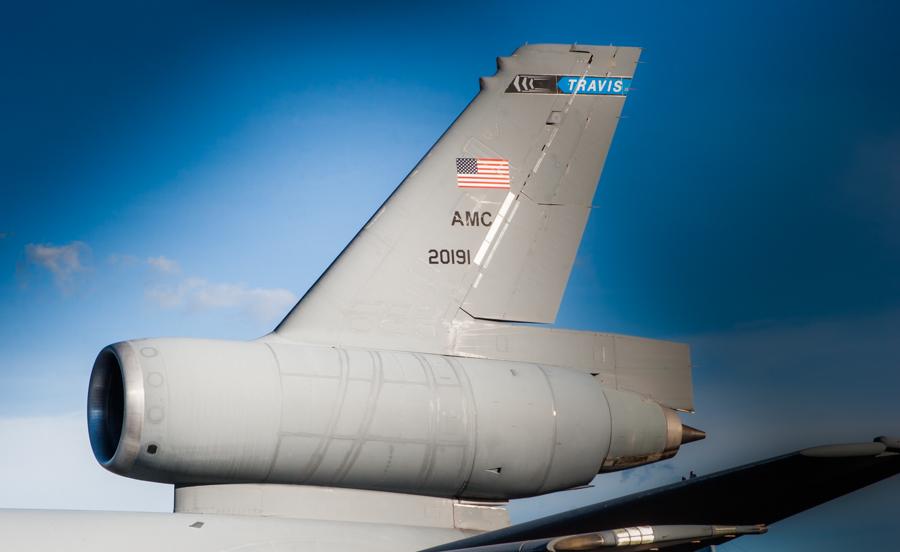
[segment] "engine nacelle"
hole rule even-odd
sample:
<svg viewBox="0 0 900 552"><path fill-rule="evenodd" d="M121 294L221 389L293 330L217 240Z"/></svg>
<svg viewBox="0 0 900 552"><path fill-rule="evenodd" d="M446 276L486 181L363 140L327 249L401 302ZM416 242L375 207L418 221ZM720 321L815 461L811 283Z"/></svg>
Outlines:
<svg viewBox="0 0 900 552"><path fill-rule="evenodd" d="M110 471L133 478L175 484L234 483L312 484L477 499L510 499L555 491L589 483L597 473L655 461L675 454L683 439L682 425L675 413L637 395L603 387L587 372L535 364L399 352L340 349L271 341L241 342L183 339L121 341L102 350L94 363L88 398L88 417L91 446L98 461Z"/></svg>

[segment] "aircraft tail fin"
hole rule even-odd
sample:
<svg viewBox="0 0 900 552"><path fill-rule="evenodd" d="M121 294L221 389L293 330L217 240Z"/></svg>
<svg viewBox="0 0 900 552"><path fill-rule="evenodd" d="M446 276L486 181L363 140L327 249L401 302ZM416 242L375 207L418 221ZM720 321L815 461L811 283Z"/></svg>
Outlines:
<svg viewBox="0 0 900 552"><path fill-rule="evenodd" d="M497 74L481 79L482 90L276 329L276 335L287 339L347 346L399 347L426 352L443 352L454 324L463 319L545 323L554 322L585 226L597 184L641 50L609 46L529 45L521 47L510 57L499 58Z"/></svg>

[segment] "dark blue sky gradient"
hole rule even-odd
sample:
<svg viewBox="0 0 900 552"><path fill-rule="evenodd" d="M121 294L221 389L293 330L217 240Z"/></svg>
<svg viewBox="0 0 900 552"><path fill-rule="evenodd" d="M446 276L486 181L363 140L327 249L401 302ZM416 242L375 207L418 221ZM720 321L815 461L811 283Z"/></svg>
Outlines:
<svg viewBox="0 0 900 552"><path fill-rule="evenodd" d="M576 18L535 7L350 7L342 17L288 6L50 8L4 20L9 86L2 87L4 189L10 199L0 209L5 225L43 229L42 240L71 240L71 231L92 228L101 217L115 216L116 207L159 189L186 168L222 151L223 142L246 122L294 101L315 111L321 125L301 125L336 135L366 131L328 123L344 122L349 95L362 117L345 117L362 124L421 93L444 100L431 108L434 122L423 132L434 137L474 92L474 75L491 73L494 53L509 52L527 37L532 42L580 37L580 40L636 44L647 48L583 249L624 263L603 268L602 278L574 279L572 293L595 293L598 281L618 311L605 314L621 329L685 334L765 320L877 311L900 302L896 229L897 76L890 68L900 49L893 34L898 11L888 3L824 8L820 3L791 3L786 9L758 4L694 7L694 10L655 3L593 9ZM496 32L459 36L458 15L475 10L480 20L497 20ZM395 151L409 168L420 152ZM892 176L878 173L870 164L893 163ZM41 201L41 214L20 208Z"/></svg>
<svg viewBox="0 0 900 552"><path fill-rule="evenodd" d="M208 285L245 298L275 290L300 296L473 97L480 77L495 72L494 58L526 42L573 42L642 46L645 50L613 144L557 326L686 340L693 345L698 413L688 422L710 431L710 439L686 449L670 464L596 480L598 489L528 501L513 513L525 517L676 479L683 469L707 471L821 442L864 439L900 430L900 330L900 71L900 6L891 2L753 2L714 3L610 2L556 3L338 3L311 8L287 2L49 4L6 7L0 30L0 417L51 415L81 410L91 361L102 345L122 339L163 334L249 339L270 331L286 309L250 316L245 304L166 304L156 291ZM835 551L872 525L871 540L896 535L896 481L777 527L766 537L739 540L733 549L795 549L801 541ZM29 243L63 246L79 241L81 267L57 278L26 253ZM149 268L147 259L163 255L181 268L165 273ZM860 509L879 512L873 516L852 515Z"/></svg>

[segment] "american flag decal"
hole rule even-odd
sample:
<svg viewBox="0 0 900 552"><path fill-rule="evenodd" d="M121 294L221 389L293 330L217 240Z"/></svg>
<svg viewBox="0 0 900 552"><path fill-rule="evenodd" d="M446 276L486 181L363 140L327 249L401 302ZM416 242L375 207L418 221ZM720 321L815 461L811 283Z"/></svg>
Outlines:
<svg viewBox="0 0 900 552"><path fill-rule="evenodd" d="M510 189L510 169L508 160L497 158L457 158L456 162L458 187L467 188L489 188Z"/></svg>

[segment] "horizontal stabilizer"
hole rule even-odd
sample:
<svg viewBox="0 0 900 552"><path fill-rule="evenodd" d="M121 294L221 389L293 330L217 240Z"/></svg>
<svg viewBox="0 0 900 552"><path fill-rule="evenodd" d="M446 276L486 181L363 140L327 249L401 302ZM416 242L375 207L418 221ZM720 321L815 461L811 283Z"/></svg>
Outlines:
<svg viewBox="0 0 900 552"><path fill-rule="evenodd" d="M487 547L517 543L515 548L496 547L493 552L513 552L526 541L540 541L625 527L687 524L743 526L766 526L853 491L900 473L900 441L880 436L872 443L816 447L659 488L576 509L432 548L425 552L436 552ZM733 532L696 543L681 544L671 550L695 550L722 543L740 534Z"/></svg>
<svg viewBox="0 0 900 552"><path fill-rule="evenodd" d="M766 533L767 529L764 525L738 526L677 525L643 526L621 528L586 534L566 536L553 539L543 539L532 541L498 544L456 550L456 552L577 552L600 551L613 549L624 552L637 552L649 550L665 550L671 552L696 549L697 546L706 546L712 541L719 542L740 536Z"/></svg>

